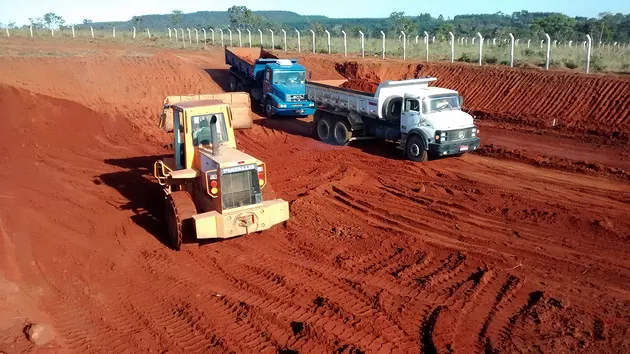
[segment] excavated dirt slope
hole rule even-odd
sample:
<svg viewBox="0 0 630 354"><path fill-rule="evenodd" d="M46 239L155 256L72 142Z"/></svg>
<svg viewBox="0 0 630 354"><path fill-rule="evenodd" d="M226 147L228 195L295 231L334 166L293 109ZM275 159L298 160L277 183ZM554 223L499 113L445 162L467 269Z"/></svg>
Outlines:
<svg viewBox="0 0 630 354"><path fill-rule="evenodd" d="M253 128L236 134L240 148L268 163L270 183L278 196L291 202L291 220L263 233L202 245L186 244L180 252L171 251L161 241L164 235L162 192L151 176L153 162L165 151L154 118L165 94L208 91L226 85L222 52L163 54L136 57L122 48L115 53L98 51L82 57L17 58L0 57L0 104L4 110L5 129L0 130L1 181L0 208L0 352L32 351L80 353L101 352L245 352L430 353L547 352L620 353L630 351L628 332L630 325L630 185L624 180L566 172L476 154L416 164L403 160L389 143L367 142L339 148L308 138L310 127L306 120L258 118ZM22 329L29 323L50 323L57 337L44 347L35 347L26 340ZM615 161L615 150L602 149L600 153ZM566 146L552 141L547 145L562 151ZM315 69L323 73L331 68L324 65ZM102 63L87 71L94 60ZM533 135L525 129L517 134Z"/></svg>

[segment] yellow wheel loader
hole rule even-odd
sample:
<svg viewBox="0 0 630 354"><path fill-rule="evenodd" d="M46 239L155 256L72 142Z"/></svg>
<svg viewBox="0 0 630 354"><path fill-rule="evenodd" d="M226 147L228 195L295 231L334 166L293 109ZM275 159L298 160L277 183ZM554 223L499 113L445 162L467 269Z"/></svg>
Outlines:
<svg viewBox="0 0 630 354"><path fill-rule="evenodd" d="M160 185L164 186L169 240L174 249L179 250L182 242L188 240L223 239L262 231L289 219L289 207L287 202L281 199L263 200L263 190L267 185L267 172L265 163L237 149L234 130L251 128L250 98L248 93L234 93L175 96L169 96L165 98L159 126L173 134L173 141L170 145L175 154L154 163L154 175Z"/></svg>

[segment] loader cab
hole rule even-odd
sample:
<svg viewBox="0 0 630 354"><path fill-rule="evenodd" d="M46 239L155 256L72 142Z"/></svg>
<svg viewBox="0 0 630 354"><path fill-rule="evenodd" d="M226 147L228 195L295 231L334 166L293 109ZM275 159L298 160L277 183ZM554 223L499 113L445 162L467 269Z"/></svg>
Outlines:
<svg viewBox="0 0 630 354"><path fill-rule="evenodd" d="M202 147L206 149L220 149L221 146L236 148L234 133L232 123L232 113L228 105L218 100L198 100L194 101L182 102L171 106L173 113L173 131L174 166L176 170L193 168L195 164L195 156L198 156L198 148ZM215 130L217 145L216 147L212 145L212 130Z"/></svg>

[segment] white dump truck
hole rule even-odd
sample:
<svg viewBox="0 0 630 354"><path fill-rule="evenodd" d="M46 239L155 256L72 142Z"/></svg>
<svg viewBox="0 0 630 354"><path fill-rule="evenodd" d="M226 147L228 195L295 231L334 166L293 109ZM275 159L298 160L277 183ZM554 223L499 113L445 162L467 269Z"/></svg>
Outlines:
<svg viewBox="0 0 630 354"><path fill-rule="evenodd" d="M398 142L398 148L404 150L406 157L413 161L424 162L431 156L461 155L467 152L478 149L480 144L479 133L472 116L461 110L463 99L457 91L436 87L430 87L429 83L438 79L430 77L398 81L388 81L380 83L374 94L341 87L346 80L306 81L306 91L307 99L314 102L317 108L313 118L314 133L320 140L331 144L344 145L353 140L372 139L379 139Z"/></svg>

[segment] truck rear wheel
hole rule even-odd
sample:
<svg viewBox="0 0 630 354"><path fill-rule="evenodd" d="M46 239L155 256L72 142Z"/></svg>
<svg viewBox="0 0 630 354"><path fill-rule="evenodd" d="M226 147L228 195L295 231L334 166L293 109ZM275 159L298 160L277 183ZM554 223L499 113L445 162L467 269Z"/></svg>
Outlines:
<svg viewBox="0 0 630 354"><path fill-rule="evenodd" d="M333 128L333 140L335 144L340 145L346 145L352 136L352 133L347 123L340 119L335 122Z"/></svg>
<svg viewBox="0 0 630 354"><path fill-rule="evenodd" d="M426 149L424 140L421 136L417 135L412 135L407 141L405 149L405 153L408 159L417 162L426 162L428 159L428 153Z"/></svg>
<svg viewBox="0 0 630 354"><path fill-rule="evenodd" d="M317 130L317 136L321 141L325 142L329 142L331 138L331 131L332 129L329 117L325 116L318 120L317 125L316 132Z"/></svg>
<svg viewBox="0 0 630 354"><path fill-rule="evenodd" d="M189 193L185 191L176 191L168 194L166 202L166 214L168 229L169 243L172 248L179 251L181 246L182 240L186 240L193 239L195 235L194 224L192 216L197 214L197 211L193 201Z"/></svg>
<svg viewBox="0 0 630 354"><path fill-rule="evenodd" d="M229 91L231 92L235 92L237 89L237 78L233 75L231 73L229 80Z"/></svg>

